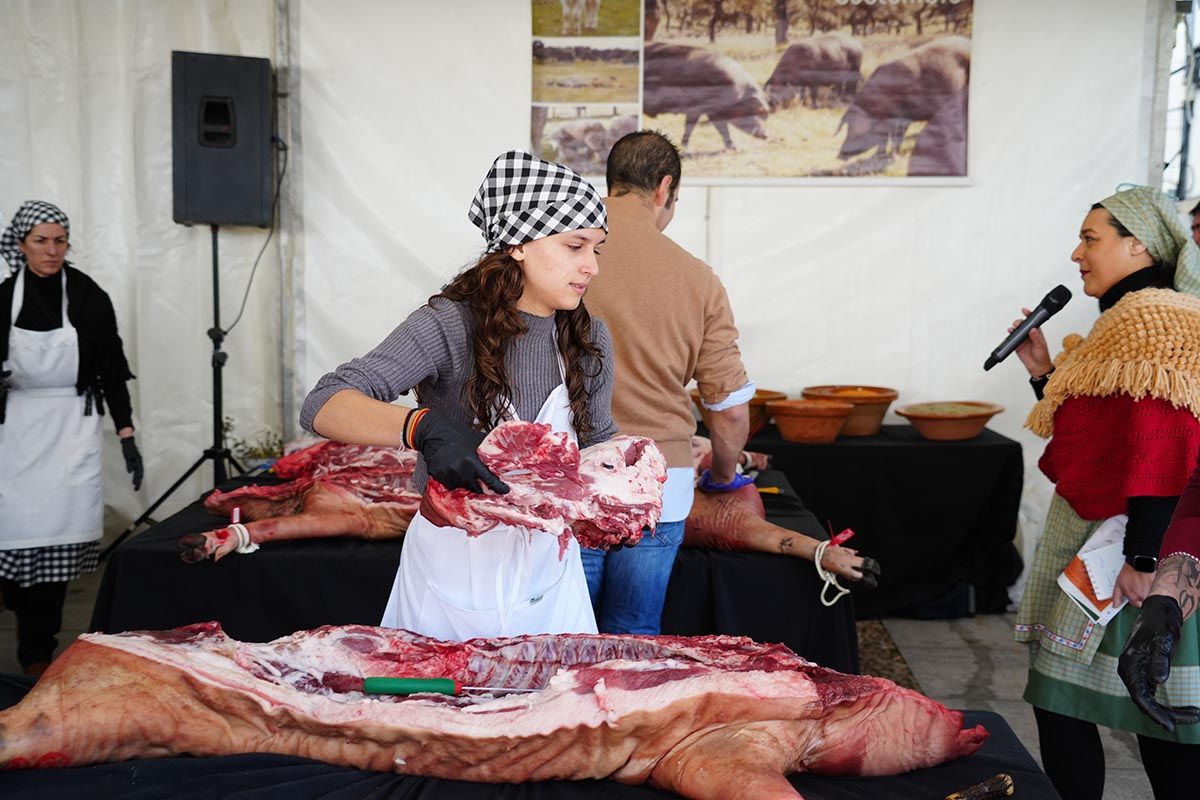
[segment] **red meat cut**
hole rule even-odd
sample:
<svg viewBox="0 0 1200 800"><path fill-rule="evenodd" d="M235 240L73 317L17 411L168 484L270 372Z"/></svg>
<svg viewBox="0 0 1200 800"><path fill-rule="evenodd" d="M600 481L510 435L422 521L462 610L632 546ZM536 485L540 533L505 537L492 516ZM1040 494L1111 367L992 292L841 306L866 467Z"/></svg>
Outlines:
<svg viewBox="0 0 1200 800"><path fill-rule="evenodd" d="M508 422L494 428L477 450L481 460L510 487L510 492L502 496L487 492L481 495L464 489L448 490L431 477L426 490L426 502L440 517L476 536L502 524L521 526L559 536L564 550L572 534L582 546L606 548L616 543L635 545L641 538L643 529L656 526L662 509L662 485L666 479L666 461L652 439L620 435L581 451L566 433L553 433L548 425L538 423Z"/></svg>
<svg viewBox="0 0 1200 800"><path fill-rule="evenodd" d="M297 755L364 769L488 782L610 778L629 784L649 783L691 798L799 798L784 776L798 771L830 775L888 775L937 764L974 753L988 736L982 726L962 731L962 714L884 679L841 674L810 663L780 645L761 645L742 637L551 635L445 642L398 630L362 626L324 627L261 644L232 641L212 622L167 631L82 635L56 660L20 704L0 713L0 767L59 767L181 754L204 756L255 752ZM524 694L364 696L361 679L368 676L452 677L467 685L538 689Z"/></svg>

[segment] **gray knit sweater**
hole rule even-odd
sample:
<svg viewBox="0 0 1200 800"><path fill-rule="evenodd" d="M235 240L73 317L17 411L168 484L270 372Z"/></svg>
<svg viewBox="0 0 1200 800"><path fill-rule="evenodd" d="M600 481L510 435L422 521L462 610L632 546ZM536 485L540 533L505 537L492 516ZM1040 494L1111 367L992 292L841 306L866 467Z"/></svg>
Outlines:
<svg viewBox="0 0 1200 800"><path fill-rule="evenodd" d="M371 397L389 403L416 387L421 406L430 408L468 426L474 419L467 406L464 385L474 370L470 311L464 304L437 298L416 310L381 343L363 357L353 359L323 376L305 398L300 415L301 426L311 432L314 417L329 398L343 389L354 388ZM504 361L515 396L511 400L520 419L533 420L550 393L561 384L554 333L554 318L520 313L528 331L511 342ZM593 433L580 441L581 448L607 440L617 432L611 413L614 366L610 333L602 320L592 318L592 340L603 356L597 376L586 380ZM427 474L422 460L414 476L418 487L423 488ZM597 371L594 364L584 364L587 376Z"/></svg>

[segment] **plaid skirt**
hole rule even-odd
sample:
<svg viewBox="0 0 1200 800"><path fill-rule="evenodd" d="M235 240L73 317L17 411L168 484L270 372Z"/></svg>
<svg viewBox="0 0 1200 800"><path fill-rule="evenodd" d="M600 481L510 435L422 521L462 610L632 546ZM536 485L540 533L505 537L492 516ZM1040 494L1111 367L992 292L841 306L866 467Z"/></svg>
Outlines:
<svg viewBox="0 0 1200 800"><path fill-rule="evenodd" d="M1137 710L1117 672L1117 661L1136 619L1139 610L1128 605L1105 626L1095 625L1057 585L1057 578L1100 522L1081 519L1057 493L1052 499L1043 536L1036 551L1015 626L1016 640L1030 644L1030 668L1024 699L1035 707L1120 730L1164 740L1200 745L1200 725L1179 725L1175 734L1170 734ZM1169 680L1158 689L1157 699L1168 706L1200 705L1200 613L1185 621L1181 638L1173 658Z"/></svg>
<svg viewBox="0 0 1200 800"><path fill-rule="evenodd" d="M21 549L0 550L0 579L16 581L21 589L39 583L70 581L97 568L100 552L100 539L87 542Z"/></svg>

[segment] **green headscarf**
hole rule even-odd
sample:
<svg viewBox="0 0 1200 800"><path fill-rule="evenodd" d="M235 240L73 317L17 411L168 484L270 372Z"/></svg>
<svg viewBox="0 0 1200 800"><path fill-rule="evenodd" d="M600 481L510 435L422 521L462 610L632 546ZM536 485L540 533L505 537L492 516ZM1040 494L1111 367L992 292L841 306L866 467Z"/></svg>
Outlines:
<svg viewBox="0 0 1200 800"><path fill-rule="evenodd" d="M1174 269L1174 289L1200 297L1200 249L1192 239L1188 230L1179 217L1175 204L1168 196L1159 190L1146 186L1137 186L1117 192L1099 203L1119 222L1144 244L1155 260Z"/></svg>

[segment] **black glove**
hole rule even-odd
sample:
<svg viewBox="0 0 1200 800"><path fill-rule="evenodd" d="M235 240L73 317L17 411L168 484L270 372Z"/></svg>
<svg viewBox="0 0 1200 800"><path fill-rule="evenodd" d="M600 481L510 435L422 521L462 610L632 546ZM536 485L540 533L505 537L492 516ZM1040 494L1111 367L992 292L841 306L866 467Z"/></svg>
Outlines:
<svg viewBox="0 0 1200 800"><path fill-rule="evenodd" d="M127 472L132 473L132 480L135 491L140 489L144 473L142 458L132 436L120 439Z"/></svg>
<svg viewBox="0 0 1200 800"><path fill-rule="evenodd" d="M7 394L11 387L9 381L7 380L12 374L10 370L0 371L0 398L3 398Z"/></svg>
<svg viewBox="0 0 1200 800"><path fill-rule="evenodd" d="M1141 711L1167 730L1173 732L1177 724L1192 724L1200 722L1200 708L1192 706L1170 707L1159 704L1154 697L1157 686L1166 682L1169 676L1171 658L1179 641L1182 623L1182 612L1176 598L1151 594L1144 602L1118 663L1118 672L1134 702Z"/></svg>
<svg viewBox="0 0 1200 800"><path fill-rule="evenodd" d="M476 450L485 437L483 433L457 423L434 411L428 411L420 418L411 434L411 442L424 456L429 475L437 480L449 489L463 488L476 493L481 493L480 480L498 494L507 494L510 488L487 468L479 458Z"/></svg>

